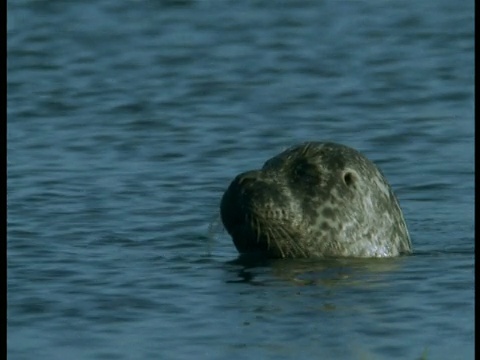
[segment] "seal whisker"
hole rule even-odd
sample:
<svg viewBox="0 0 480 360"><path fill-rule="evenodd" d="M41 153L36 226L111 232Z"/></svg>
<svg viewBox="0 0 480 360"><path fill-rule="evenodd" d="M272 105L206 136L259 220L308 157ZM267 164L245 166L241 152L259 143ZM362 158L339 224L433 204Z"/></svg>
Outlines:
<svg viewBox="0 0 480 360"><path fill-rule="evenodd" d="M289 246L288 248L289 242L287 241L282 241L288 238L286 237L285 236L285 228L281 225L277 230L277 241L278 247L282 256L282 258L286 258L289 253Z"/></svg>
<svg viewBox="0 0 480 360"><path fill-rule="evenodd" d="M296 249L299 245L295 242L293 237L285 226L281 226L277 228L278 239L277 243L280 248L282 246L286 248L286 250L282 252L283 257L288 257L289 253L293 258L295 255L295 251Z"/></svg>
<svg viewBox="0 0 480 360"><path fill-rule="evenodd" d="M302 243L300 242L294 241L292 238L292 244L294 245L296 253L301 255L301 257L307 258L309 257L308 253L307 253L302 245Z"/></svg>
<svg viewBox="0 0 480 360"><path fill-rule="evenodd" d="M278 237L277 232L275 227L267 227L265 232L267 239L267 248L269 251L274 243L278 249L282 252L280 245L276 240Z"/></svg>
<svg viewBox="0 0 480 360"><path fill-rule="evenodd" d="M257 238L257 243L260 243L262 227L260 225L258 218L255 218L255 221L256 227L255 227L257 231L256 230Z"/></svg>
<svg viewBox="0 0 480 360"><path fill-rule="evenodd" d="M283 242L279 242L277 241L275 242L276 248L280 254L281 259L282 258L285 258L288 254L288 246L285 245L288 245ZM277 236L278 238L278 235Z"/></svg>
<svg viewBox="0 0 480 360"><path fill-rule="evenodd" d="M295 246L294 242L292 242L292 239L289 233L285 228L284 226L280 226L278 230L279 236L282 240L282 245L284 245L286 249L285 253L288 255L288 254L292 254L292 246Z"/></svg>

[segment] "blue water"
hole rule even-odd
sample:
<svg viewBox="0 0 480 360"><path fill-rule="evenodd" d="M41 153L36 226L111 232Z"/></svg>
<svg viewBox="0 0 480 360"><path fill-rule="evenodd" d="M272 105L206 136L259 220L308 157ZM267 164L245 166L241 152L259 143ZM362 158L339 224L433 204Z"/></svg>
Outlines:
<svg viewBox="0 0 480 360"><path fill-rule="evenodd" d="M466 1L242 1L214 0L182 1L15 1L7 3L7 163L8 359L402 359L474 359L474 96L474 1ZM260 167L264 161L289 146L306 140L335 141L358 149L380 166L400 200L412 237L415 252L413 256L377 261L274 261L253 264L241 261L218 216L219 200L236 173Z"/></svg>

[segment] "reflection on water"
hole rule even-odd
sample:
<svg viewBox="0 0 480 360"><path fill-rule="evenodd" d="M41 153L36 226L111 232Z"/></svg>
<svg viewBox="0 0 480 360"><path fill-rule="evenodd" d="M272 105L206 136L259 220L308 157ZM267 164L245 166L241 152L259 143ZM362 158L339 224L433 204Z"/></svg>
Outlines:
<svg viewBox="0 0 480 360"><path fill-rule="evenodd" d="M288 282L294 285L303 286L321 286L325 288L336 287L374 286L382 283L383 279L382 275L386 275L391 272L401 269L405 262L405 257L382 259L377 258L373 259L355 259L351 258L337 259L278 259L272 260L251 256L241 255L235 260L228 263L242 267L238 274L239 282L246 282L254 284L258 268L267 268L271 271L271 275L280 280ZM372 278L375 278L375 282L372 282Z"/></svg>

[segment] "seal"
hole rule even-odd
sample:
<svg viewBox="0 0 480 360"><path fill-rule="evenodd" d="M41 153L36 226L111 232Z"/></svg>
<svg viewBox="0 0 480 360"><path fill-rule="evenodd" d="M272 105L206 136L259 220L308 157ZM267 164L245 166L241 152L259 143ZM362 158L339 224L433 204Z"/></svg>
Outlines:
<svg viewBox="0 0 480 360"><path fill-rule="evenodd" d="M221 219L225 227L240 254L257 254L270 258L304 258L349 257L371 258L378 257L393 257L412 252L411 239L398 201L386 179L376 165L359 152L347 146L328 142L307 142L288 149L267 161L260 170L247 171L235 177L223 195L220 205Z"/></svg>

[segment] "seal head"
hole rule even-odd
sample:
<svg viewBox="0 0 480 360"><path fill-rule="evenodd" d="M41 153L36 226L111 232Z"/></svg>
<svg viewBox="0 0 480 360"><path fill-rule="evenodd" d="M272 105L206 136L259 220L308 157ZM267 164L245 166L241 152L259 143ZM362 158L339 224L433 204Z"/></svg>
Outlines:
<svg viewBox="0 0 480 360"><path fill-rule="evenodd" d="M370 160L354 149L334 143L308 142L290 148L267 161L261 169L245 172L235 178L223 195L220 206L222 222L230 235L238 251L243 254L255 253L271 258L350 257L391 257L412 252L411 241L404 218L397 199L382 173Z"/></svg>

